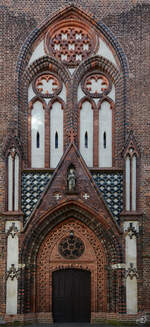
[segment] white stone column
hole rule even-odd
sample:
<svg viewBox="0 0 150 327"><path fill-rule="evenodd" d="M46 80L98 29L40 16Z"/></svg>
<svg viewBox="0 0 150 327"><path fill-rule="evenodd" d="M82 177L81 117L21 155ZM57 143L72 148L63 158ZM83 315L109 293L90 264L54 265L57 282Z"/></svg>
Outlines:
<svg viewBox="0 0 150 327"><path fill-rule="evenodd" d="M5 231L7 235L7 270L6 279L7 277L6 284L6 314L17 314L17 303L18 283L18 279L17 281L19 271L18 268L18 254L19 250L18 239L18 234L20 231L20 222L18 221L7 221L5 227Z"/></svg>
<svg viewBox="0 0 150 327"><path fill-rule="evenodd" d="M124 222L125 244L125 251L126 271L126 305L127 313L129 314L133 314L137 313L138 308L137 297L137 276L138 278L137 269L137 240L136 238L139 231L139 223L135 221L127 221L129 222Z"/></svg>

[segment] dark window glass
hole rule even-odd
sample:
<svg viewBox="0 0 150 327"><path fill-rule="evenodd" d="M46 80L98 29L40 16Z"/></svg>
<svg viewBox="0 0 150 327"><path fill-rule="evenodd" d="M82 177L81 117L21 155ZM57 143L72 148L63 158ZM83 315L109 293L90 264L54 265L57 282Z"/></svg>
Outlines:
<svg viewBox="0 0 150 327"><path fill-rule="evenodd" d="M56 131L55 136L55 148L58 148L58 133Z"/></svg>
<svg viewBox="0 0 150 327"><path fill-rule="evenodd" d="M105 150L106 148L106 132L104 132L103 137L103 144Z"/></svg>
<svg viewBox="0 0 150 327"><path fill-rule="evenodd" d="M85 148L88 148L88 134L86 130L85 137Z"/></svg>
<svg viewBox="0 0 150 327"><path fill-rule="evenodd" d="M37 132L36 139L36 147L39 148L40 148L40 136L39 132Z"/></svg>

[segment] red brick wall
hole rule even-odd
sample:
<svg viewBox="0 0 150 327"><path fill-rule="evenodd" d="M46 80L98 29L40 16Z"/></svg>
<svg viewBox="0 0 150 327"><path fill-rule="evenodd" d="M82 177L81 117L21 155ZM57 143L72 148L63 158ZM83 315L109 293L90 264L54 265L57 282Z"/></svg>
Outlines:
<svg viewBox="0 0 150 327"><path fill-rule="evenodd" d="M96 0L92 1L79 0L69 1L62 0L49 2L45 0L33 1L27 0L17 1L1 0L1 7L2 12L1 16L3 29L1 50L2 60L1 112L0 143L4 145L8 134L10 134L14 131L19 134L18 124L17 91L17 78L16 67L21 48L29 34L57 10L67 5L72 4L81 5L84 10L90 12L95 19L107 25L118 40L127 58L129 73L129 79L127 85L127 93L124 100L127 102L127 109L125 115L125 127L123 121L119 121L120 128L124 128L126 132L131 129L134 131L135 138L139 147L141 155L138 167L138 185L139 187L137 200L139 209L143 214L143 220L141 220L141 238L142 246L140 247L141 255L139 270L141 281L140 308L150 312L150 299L149 295L150 277L150 204L150 145L150 117L149 113L150 93L150 23L150 5L148 1L115 0L109 1ZM4 312L5 304L5 293L4 280L5 262L6 248L4 232L3 218L1 215L0 234L0 274L0 289L2 289L0 300L0 313ZM6 189L5 168L5 161L1 158L0 167L0 210L4 212L5 204ZM122 140L116 144L118 150L116 156L116 166L118 167L123 164L120 153ZM22 121L20 130L24 125L24 121L27 117L21 112L19 112L20 121ZM27 140L22 137L24 149L27 149ZM119 113L116 119L119 120Z"/></svg>

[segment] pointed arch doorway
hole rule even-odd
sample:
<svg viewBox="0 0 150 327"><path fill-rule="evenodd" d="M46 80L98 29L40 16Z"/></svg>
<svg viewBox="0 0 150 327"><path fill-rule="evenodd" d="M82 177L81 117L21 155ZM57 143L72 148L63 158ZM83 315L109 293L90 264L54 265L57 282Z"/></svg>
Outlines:
<svg viewBox="0 0 150 327"><path fill-rule="evenodd" d="M54 322L90 322L91 308L91 275L89 271L78 269L64 269L53 272L52 277L52 306L53 318Z"/></svg>
<svg viewBox="0 0 150 327"><path fill-rule="evenodd" d="M49 312L54 322L90 322L96 312L105 312L107 307L107 272L105 268L107 259L103 245L89 227L82 222L74 218L70 218L60 223L53 229L49 232L40 246L37 258L36 293L36 312L41 313L47 313ZM73 230L74 236L74 240L76 239L81 251L78 256L74 247L75 257L73 258L71 253L67 252L68 248L66 242L70 238L70 234Z"/></svg>

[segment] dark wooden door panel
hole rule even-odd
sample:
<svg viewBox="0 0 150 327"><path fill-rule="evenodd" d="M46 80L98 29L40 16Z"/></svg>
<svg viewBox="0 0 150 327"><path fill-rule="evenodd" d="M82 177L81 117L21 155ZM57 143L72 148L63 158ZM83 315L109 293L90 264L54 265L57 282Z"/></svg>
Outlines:
<svg viewBox="0 0 150 327"><path fill-rule="evenodd" d="M68 269L64 270L57 271L53 273L53 314L54 322L90 322L90 313L91 309L90 300L91 293L90 284L91 286L90 272L74 269Z"/></svg>

